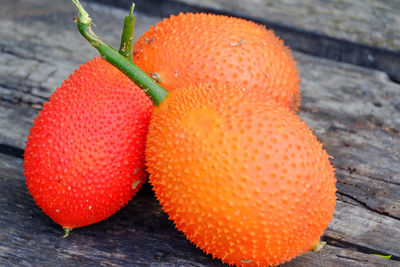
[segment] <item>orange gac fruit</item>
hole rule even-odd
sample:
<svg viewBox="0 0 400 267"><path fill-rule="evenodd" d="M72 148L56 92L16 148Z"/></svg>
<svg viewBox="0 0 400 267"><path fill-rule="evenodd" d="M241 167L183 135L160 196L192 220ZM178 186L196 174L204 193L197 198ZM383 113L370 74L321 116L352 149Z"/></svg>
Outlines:
<svg viewBox="0 0 400 267"><path fill-rule="evenodd" d="M296 64L288 47L270 30L253 22L238 18L200 13L198 14L187 13L165 19L150 29L138 39L134 46L134 63L155 79L163 87L169 91L194 83L205 82L221 83L230 82L235 86L255 91L265 99L272 99L297 112L300 102L300 80Z"/></svg>
<svg viewBox="0 0 400 267"><path fill-rule="evenodd" d="M144 149L146 136L152 108L152 104L143 91L121 72L109 63L99 58L95 58L79 68L55 92L44 106L35 120L26 144L24 165L27 186L37 205L51 218L66 229L85 226L101 221L113 214L129 201L145 181Z"/></svg>
<svg viewBox="0 0 400 267"><path fill-rule="evenodd" d="M266 101L258 96L227 85L197 84L171 92L159 107L154 107L146 145L146 163L150 174L149 180L164 210L191 242L203 250L226 263L242 266L264 266L277 265L314 248L323 232L332 218L335 204L335 184L334 169L330 163L328 155L310 129L295 114L271 101Z"/></svg>

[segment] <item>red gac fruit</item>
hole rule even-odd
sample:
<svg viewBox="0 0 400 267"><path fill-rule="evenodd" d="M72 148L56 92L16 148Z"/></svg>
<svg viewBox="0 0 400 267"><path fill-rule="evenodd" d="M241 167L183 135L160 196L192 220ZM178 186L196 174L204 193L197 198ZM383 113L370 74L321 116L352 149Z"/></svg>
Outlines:
<svg viewBox="0 0 400 267"><path fill-rule="evenodd" d="M85 226L101 221L115 213L132 198L144 182L146 176L144 160L145 141L152 108L152 103L142 90L138 87L124 74L107 62L99 58L95 58L75 71L51 97L35 120L26 144L24 165L27 186L37 205L51 218L66 229Z"/></svg>

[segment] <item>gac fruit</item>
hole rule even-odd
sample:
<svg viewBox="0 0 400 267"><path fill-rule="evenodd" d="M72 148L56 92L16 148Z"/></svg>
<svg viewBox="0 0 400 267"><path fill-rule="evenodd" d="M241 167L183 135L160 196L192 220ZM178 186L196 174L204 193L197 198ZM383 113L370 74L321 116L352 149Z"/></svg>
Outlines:
<svg viewBox="0 0 400 267"><path fill-rule="evenodd" d="M145 181L146 175L144 157L145 141L153 104L142 90L120 71L109 63L97 57L79 68L55 92L44 106L35 120L26 144L24 165L27 186L37 205L50 217L67 230L96 223L112 215L128 202Z"/></svg>
<svg viewBox="0 0 400 267"><path fill-rule="evenodd" d="M226 85L198 84L170 92L161 105L153 109L146 146L146 163L150 174L149 180L163 209L175 223L176 227L185 234L188 239L204 251L222 260L222 262L239 266L267 266L280 264L311 249L316 245L332 218L335 205L335 183L334 170L329 161L329 156L308 127L294 114L287 109L271 101L266 101L251 93Z"/></svg>
<svg viewBox="0 0 400 267"><path fill-rule="evenodd" d="M300 80L295 61L288 47L270 30L253 22L238 18L201 13L195 14L187 13L165 19L149 29L134 45L134 63L151 76L163 87L169 91L194 83L205 82L222 83L229 82L234 86L256 91L262 98L275 100L279 103L296 111L300 103Z"/></svg>

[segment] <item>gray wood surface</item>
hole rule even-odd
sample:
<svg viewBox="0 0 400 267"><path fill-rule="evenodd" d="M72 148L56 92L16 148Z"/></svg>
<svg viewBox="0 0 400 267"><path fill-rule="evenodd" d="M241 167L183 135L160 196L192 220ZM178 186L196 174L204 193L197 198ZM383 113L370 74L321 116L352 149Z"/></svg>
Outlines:
<svg viewBox="0 0 400 267"><path fill-rule="evenodd" d="M7 266L178 266L222 266L219 260L214 260L197 249L179 233L161 210L148 185L122 210L107 220L91 226L74 230L67 239L61 239L61 228L53 222L35 205L26 188L21 155L29 129L41 106L68 75L81 64L97 55L96 51L80 36L71 20L76 12L70 1L30 0L15 1L3 0L0 6L0 266ZM337 175L338 199L333 220L325 233L324 238L328 243L321 254L306 253L283 266L400 266L400 140L400 85L393 82L382 72L319 58L295 52L302 79L302 104L300 115L314 131L333 159ZM96 32L114 46L118 46L122 18L127 11L96 4L86 4L87 8L97 25ZM136 13L137 21L136 33L139 34L162 18ZM370 254L373 253L393 255L391 261Z"/></svg>
<svg viewBox="0 0 400 267"><path fill-rule="evenodd" d="M255 17L266 18L269 20L292 26L351 41L388 49L398 51L400 50L400 32L398 28L400 24L400 2L396 0L333 0L329 1L319 0L286 0L282 1L266 0L249 0L245 1L237 0L175 0L180 2L223 10L228 10L245 14L250 14Z"/></svg>

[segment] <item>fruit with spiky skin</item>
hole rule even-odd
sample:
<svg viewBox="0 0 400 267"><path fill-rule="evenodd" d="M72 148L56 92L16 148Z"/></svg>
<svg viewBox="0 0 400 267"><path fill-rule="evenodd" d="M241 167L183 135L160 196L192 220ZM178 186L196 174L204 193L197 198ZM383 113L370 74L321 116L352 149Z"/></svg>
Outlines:
<svg viewBox="0 0 400 267"><path fill-rule="evenodd" d="M205 82L222 83L229 82L238 87L256 91L261 98L273 100L296 111L300 103L300 93L299 76L295 61L288 47L270 30L253 22L238 18L201 13L195 14L187 13L165 19L151 28L137 40L134 46L134 63L158 81L160 85L169 91L194 83Z"/></svg>
<svg viewBox="0 0 400 267"><path fill-rule="evenodd" d="M24 165L27 186L37 205L51 218L66 229L86 226L100 221L112 215L128 202L145 181L146 175L144 161L145 140L151 114L152 104L143 91L121 72L109 63L98 57L79 67L55 92L44 106L35 120L26 144Z"/></svg>
<svg viewBox="0 0 400 267"><path fill-rule="evenodd" d="M154 108L147 138L146 153L146 162L150 175L149 179L164 210L175 223L176 227L180 230L198 247L227 263L242 266L261 266L278 265L313 248L318 242L323 232L332 218L335 204L335 183L334 170L329 161L329 156L308 127L295 114L271 101L265 101L256 95L228 85L198 85L172 91L159 107Z"/></svg>
<svg viewBox="0 0 400 267"><path fill-rule="evenodd" d="M146 143L146 161L150 175L150 181L163 208L179 229L183 231L189 239L206 252L229 264L260 266L280 264L308 250L317 250L320 246L319 238L332 218L335 204L335 182L334 171L328 155L311 131L294 113L273 101L266 101L258 90L245 90L241 87L234 87L230 84L196 84L172 91L169 95L128 60L103 43L90 29L91 21L81 5L80 14L76 21L81 34L106 58L140 85L155 104Z"/></svg>

